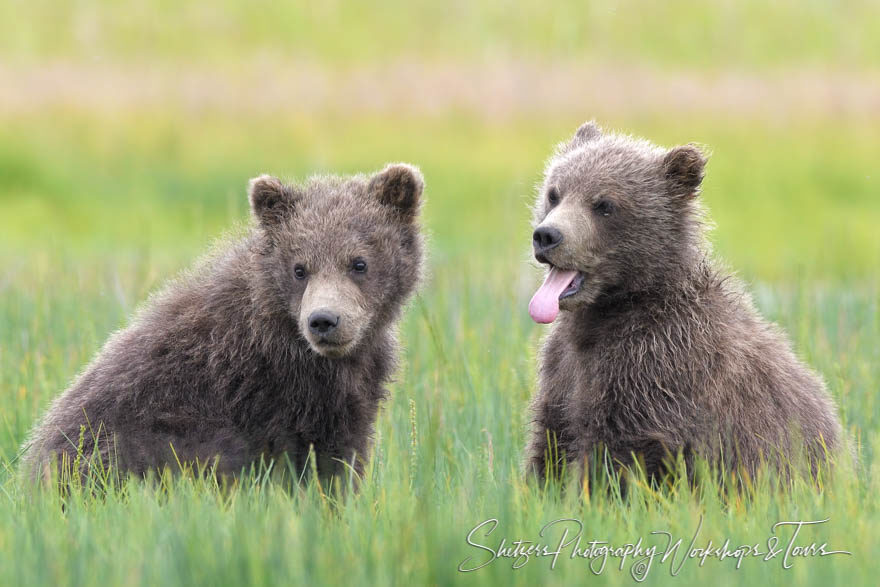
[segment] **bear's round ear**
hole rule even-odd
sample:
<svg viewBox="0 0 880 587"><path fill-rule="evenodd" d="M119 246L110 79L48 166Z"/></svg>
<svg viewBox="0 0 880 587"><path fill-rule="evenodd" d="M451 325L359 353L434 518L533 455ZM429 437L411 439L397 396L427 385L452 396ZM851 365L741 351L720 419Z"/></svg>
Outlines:
<svg viewBox="0 0 880 587"><path fill-rule="evenodd" d="M592 141L599 138L602 134L602 131L595 121L590 121L581 125L576 132L572 140L572 146L578 146Z"/></svg>
<svg viewBox="0 0 880 587"><path fill-rule="evenodd" d="M294 200L292 191L281 183L280 179L267 175L262 175L249 181L249 199L252 211L256 219L265 227L269 228L279 224L290 215L293 208Z"/></svg>
<svg viewBox="0 0 880 587"><path fill-rule="evenodd" d="M421 197L424 187L424 180L421 173L416 167L402 163L390 164L383 170L372 177L368 186L368 193L379 200L382 204L389 207L404 220L411 220L417 215L420 205Z"/></svg>
<svg viewBox="0 0 880 587"><path fill-rule="evenodd" d="M676 197L691 198L699 194L699 189L705 173L706 157L697 145L693 144L672 148L663 158L662 169L670 195Z"/></svg>

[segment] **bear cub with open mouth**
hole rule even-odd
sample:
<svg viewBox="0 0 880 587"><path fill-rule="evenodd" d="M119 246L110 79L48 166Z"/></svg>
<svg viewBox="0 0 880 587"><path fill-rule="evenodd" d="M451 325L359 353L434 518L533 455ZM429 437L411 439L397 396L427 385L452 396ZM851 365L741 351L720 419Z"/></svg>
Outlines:
<svg viewBox="0 0 880 587"><path fill-rule="evenodd" d="M783 332L760 317L740 285L714 265L704 234L703 213L698 198L707 158L692 144L667 150L640 139L602 132L594 123L586 123L568 143L561 144L549 162L534 210L533 255L548 268L546 279L529 304L530 315L538 323L553 323L541 349L538 389L533 400L533 427L526 457L528 469L541 479L573 462L583 468L600 447L617 467L638 461L651 479L665 470L671 456L682 454L688 464L698 454L725 469L756 470L763 461L784 468L801 456L815 466L843 442L835 407L821 379L797 358Z"/></svg>
<svg viewBox="0 0 880 587"><path fill-rule="evenodd" d="M216 473L235 474L261 460L288 458L301 471L313 446L319 476L363 471L378 410L398 355L395 328L403 306L419 281L423 258L423 244L418 219L423 189L422 174L410 165L395 164L370 177L316 177L302 185L287 185L268 175L251 180L249 196L255 222L245 237L220 249L193 271L172 282L140 311L130 326L112 336L94 360L54 404L30 437L24 465L35 477L51 477L53 461L69 473L84 475L95 465L118 472L140 474L180 463L214 463ZM82 458L75 458L81 441Z"/></svg>

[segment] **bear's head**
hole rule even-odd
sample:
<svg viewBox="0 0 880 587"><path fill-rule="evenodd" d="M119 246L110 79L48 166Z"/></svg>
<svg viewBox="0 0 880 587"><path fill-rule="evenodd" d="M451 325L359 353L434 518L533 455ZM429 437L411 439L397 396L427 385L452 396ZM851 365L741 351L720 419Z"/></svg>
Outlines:
<svg viewBox="0 0 880 587"><path fill-rule="evenodd" d="M560 310L571 310L594 303L603 296L638 291L648 291L678 277L699 258L703 245L700 204L696 201L704 174L706 156L694 145L663 149L643 140L622 135L603 133L593 122L581 126L571 140L560 145L546 167L544 180L534 208L533 248L536 259L550 268L545 282L531 300L528 311L538 323L552 323Z"/></svg>
<svg viewBox="0 0 880 587"><path fill-rule="evenodd" d="M273 177L264 175L251 180L249 196L253 214L257 222L257 262L261 311L293 318L300 334L314 351L326 357L337 358L345 356L369 339L369 334L392 323L419 281L422 263L423 247L418 220L424 183L420 173L414 166L395 164L370 177L317 177L302 185L287 185Z"/></svg>

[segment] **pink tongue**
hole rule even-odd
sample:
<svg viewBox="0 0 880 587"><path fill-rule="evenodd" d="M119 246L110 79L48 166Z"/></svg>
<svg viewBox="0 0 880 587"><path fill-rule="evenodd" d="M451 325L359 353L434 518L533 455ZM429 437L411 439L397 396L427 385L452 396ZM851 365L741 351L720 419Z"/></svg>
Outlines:
<svg viewBox="0 0 880 587"><path fill-rule="evenodd" d="M534 295L529 304L529 313L535 322L545 324L553 322L559 311L559 296L564 292L578 273L574 271L564 271L553 267L548 274L543 284Z"/></svg>

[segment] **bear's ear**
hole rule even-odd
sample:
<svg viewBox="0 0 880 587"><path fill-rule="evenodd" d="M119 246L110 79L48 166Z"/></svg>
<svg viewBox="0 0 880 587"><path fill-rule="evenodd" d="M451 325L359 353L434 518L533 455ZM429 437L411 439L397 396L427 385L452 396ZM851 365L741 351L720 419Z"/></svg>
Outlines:
<svg viewBox="0 0 880 587"><path fill-rule="evenodd" d="M662 163L662 170L665 177L670 195L677 197L689 198L698 195L700 186L704 176L704 172L707 159L699 147L693 144L672 148L664 157Z"/></svg>
<svg viewBox="0 0 880 587"><path fill-rule="evenodd" d="M412 220L417 215L424 186L424 182L421 172L415 167L407 164L399 163L389 165L382 171L372 177L368 186L368 191L371 196L376 197L382 204L392 208L403 220Z"/></svg>
<svg viewBox="0 0 880 587"><path fill-rule="evenodd" d="M579 146L587 143L599 138L602 134L602 131L595 121L590 121L581 125L576 132L572 140L572 146Z"/></svg>
<svg viewBox="0 0 880 587"><path fill-rule="evenodd" d="M292 213L294 198L292 191L281 183L280 179L267 175L262 175L249 181L249 198L252 211L255 217L263 226L268 228L278 225Z"/></svg>

